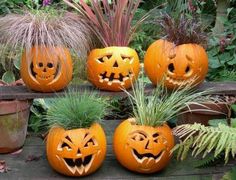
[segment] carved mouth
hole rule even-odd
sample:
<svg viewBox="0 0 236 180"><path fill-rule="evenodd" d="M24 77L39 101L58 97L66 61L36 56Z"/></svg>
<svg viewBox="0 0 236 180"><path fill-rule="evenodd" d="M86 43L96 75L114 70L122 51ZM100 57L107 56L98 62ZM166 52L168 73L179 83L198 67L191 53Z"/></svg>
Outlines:
<svg viewBox="0 0 236 180"><path fill-rule="evenodd" d="M156 155L151 154L151 153L140 154L136 151L138 150L133 149L132 152L135 158L139 163L143 163L145 161L148 165L151 161L155 161L156 164L159 160L160 160L164 153L164 151L162 151Z"/></svg>
<svg viewBox="0 0 236 180"><path fill-rule="evenodd" d="M42 80L47 80L54 79L54 75L44 76L42 76L36 75L36 78Z"/></svg>
<svg viewBox="0 0 236 180"><path fill-rule="evenodd" d="M130 70L128 74L129 75L124 75L121 73L119 73L119 77L117 77L119 78L115 77L115 73L111 73L109 77L107 71L104 72L99 75L99 82L103 83L104 81L108 83L108 85L112 85L114 83L124 85L126 80L132 79L134 75Z"/></svg>
<svg viewBox="0 0 236 180"><path fill-rule="evenodd" d="M62 158L68 169L74 174L77 172L81 175L84 173L87 173L91 166L93 162L94 158L94 156L93 155L89 155L83 158L78 158L74 159L68 158Z"/></svg>
<svg viewBox="0 0 236 180"><path fill-rule="evenodd" d="M179 79L171 77L168 75L167 74L166 80L167 82L173 84L174 85L181 86L189 84L192 84L194 82L195 78L183 79Z"/></svg>

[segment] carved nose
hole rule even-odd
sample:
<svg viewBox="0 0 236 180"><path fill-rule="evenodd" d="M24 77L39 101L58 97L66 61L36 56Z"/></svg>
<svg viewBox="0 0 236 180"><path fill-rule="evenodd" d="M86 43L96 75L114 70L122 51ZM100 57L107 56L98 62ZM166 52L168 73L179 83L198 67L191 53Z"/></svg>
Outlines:
<svg viewBox="0 0 236 180"><path fill-rule="evenodd" d="M145 147L145 149L152 149L153 148L153 144L149 139Z"/></svg>
<svg viewBox="0 0 236 180"><path fill-rule="evenodd" d="M77 154L81 154L81 152L79 148L78 147Z"/></svg>
<svg viewBox="0 0 236 180"><path fill-rule="evenodd" d="M118 64L116 60L115 63L114 62L113 67L118 67Z"/></svg>

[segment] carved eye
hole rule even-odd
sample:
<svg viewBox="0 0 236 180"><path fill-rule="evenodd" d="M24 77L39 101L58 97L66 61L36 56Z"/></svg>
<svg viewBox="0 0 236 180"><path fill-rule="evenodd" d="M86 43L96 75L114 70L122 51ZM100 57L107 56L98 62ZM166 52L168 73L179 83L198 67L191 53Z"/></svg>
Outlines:
<svg viewBox="0 0 236 180"><path fill-rule="evenodd" d="M146 139L148 137L144 134L139 132L140 133L135 133L131 138L132 140L137 141L142 141Z"/></svg>
<svg viewBox="0 0 236 180"><path fill-rule="evenodd" d="M85 147L89 147L90 143L91 145L95 145L94 141L92 140L94 139L91 139L88 141L87 142L84 146Z"/></svg>
<svg viewBox="0 0 236 180"><path fill-rule="evenodd" d="M156 143L158 143L158 138L159 134L157 133L153 134L153 136L154 140L152 140Z"/></svg>
<svg viewBox="0 0 236 180"><path fill-rule="evenodd" d="M98 58L98 61L102 63L104 63L104 62L103 58Z"/></svg>
<svg viewBox="0 0 236 180"><path fill-rule="evenodd" d="M39 65L39 67L43 67L43 63L41 62L37 65Z"/></svg>
<svg viewBox="0 0 236 180"><path fill-rule="evenodd" d="M130 60L130 61L134 58L129 56L123 55L121 55L122 60L126 61L124 60Z"/></svg>
<svg viewBox="0 0 236 180"><path fill-rule="evenodd" d="M47 63L47 67L50 68L54 67L53 66L53 64L51 63Z"/></svg>
<svg viewBox="0 0 236 180"><path fill-rule="evenodd" d="M175 68L173 63L172 63L168 65L168 70L173 73L174 73Z"/></svg>
<svg viewBox="0 0 236 180"><path fill-rule="evenodd" d="M62 143L60 148L68 148L70 151L72 148L68 143L64 141L63 143ZM65 139L72 143L72 140L68 137L70 136L66 136Z"/></svg>
<svg viewBox="0 0 236 180"><path fill-rule="evenodd" d="M187 74L190 70L190 66L187 66L185 70L185 71Z"/></svg>
<svg viewBox="0 0 236 180"><path fill-rule="evenodd" d="M112 56L112 54L107 54L109 55L106 55L97 59L100 63L104 63L106 59L107 60L110 59Z"/></svg>

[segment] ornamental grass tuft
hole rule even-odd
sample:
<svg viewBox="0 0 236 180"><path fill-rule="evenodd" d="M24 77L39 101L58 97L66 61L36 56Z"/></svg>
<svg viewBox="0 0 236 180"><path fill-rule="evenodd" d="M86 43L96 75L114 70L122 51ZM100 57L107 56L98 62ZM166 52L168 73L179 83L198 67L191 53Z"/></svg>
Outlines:
<svg viewBox="0 0 236 180"><path fill-rule="evenodd" d="M60 97L53 100L51 105L47 113L46 118L49 127L56 126L60 126L67 130L81 128L86 128L90 127L93 123L98 122L100 122L102 119L107 113L108 104L106 100L100 97L99 97L94 93L84 92L86 93L81 94L81 92L74 92L68 91L70 92L66 93L64 97Z"/></svg>

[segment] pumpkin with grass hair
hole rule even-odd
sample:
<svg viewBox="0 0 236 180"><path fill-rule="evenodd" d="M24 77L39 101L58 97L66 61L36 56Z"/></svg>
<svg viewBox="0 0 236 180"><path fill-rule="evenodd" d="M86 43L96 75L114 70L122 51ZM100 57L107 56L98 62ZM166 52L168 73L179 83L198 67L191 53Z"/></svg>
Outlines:
<svg viewBox="0 0 236 180"><path fill-rule="evenodd" d="M0 18L0 33L1 35L0 42L3 46L1 53L7 48L15 51L18 49L22 49L23 53L21 61L21 66L20 73L23 80L27 87L33 90L43 92L53 92L58 91L66 87L71 82L73 71L73 64L70 51L79 52L81 60L85 58L90 48L90 31L79 18L75 14L59 10L55 10L51 8L43 9L46 7L42 7L42 9L28 11L24 11L18 14L9 14Z"/></svg>
<svg viewBox="0 0 236 180"><path fill-rule="evenodd" d="M66 94L65 97L61 97L53 102L46 116L47 121L51 128L47 137L46 150L49 163L53 169L62 174L69 176L86 176L96 171L101 165L104 160L106 153L106 138L103 129L99 124L100 121L106 113L107 105L106 101L93 94L86 93L82 95L74 92L73 94Z"/></svg>
<svg viewBox="0 0 236 180"><path fill-rule="evenodd" d="M159 171L166 167L171 159L171 151L174 146L174 137L171 128L168 126L167 121L172 119L177 115L187 106L188 102L202 102L201 97L208 92L196 92L188 85L185 87L181 87L170 93L169 93L163 85L159 85L147 96L145 96L145 84L140 80L137 85L133 87L133 92L131 93L125 91L128 95L133 107L133 117L122 122L115 130L113 141L113 147L116 157L121 164L129 170L141 173L154 173Z"/></svg>
<svg viewBox="0 0 236 180"><path fill-rule="evenodd" d="M135 31L147 16L147 14L137 22L133 27L131 23L135 12L140 4L141 0L121 0L117 1L113 0L111 2L108 0L101 1L93 0L90 1L90 6L86 4L84 0L78 2L74 1L64 0L67 4L77 10L83 19L87 21L88 25L92 30L104 48L93 49L90 53L87 60L87 73L89 81L94 85L102 90L119 91L123 88L127 89L131 87L131 85L138 77L139 71L140 69L139 58L135 50L127 47L132 39Z"/></svg>
<svg viewBox="0 0 236 180"><path fill-rule="evenodd" d="M151 82L155 85L165 78L164 84L167 88L172 89L177 88L185 84L191 84L195 85L200 83L204 80L206 75L208 71L208 57L206 51L202 45L206 43L206 36L203 32L199 22L198 24L195 19L189 19L182 14L179 19L175 20L175 19L166 14L164 14L160 23L161 25L165 34L164 34L166 38L158 40L149 46L145 55L144 61L144 65L145 71Z"/></svg>

